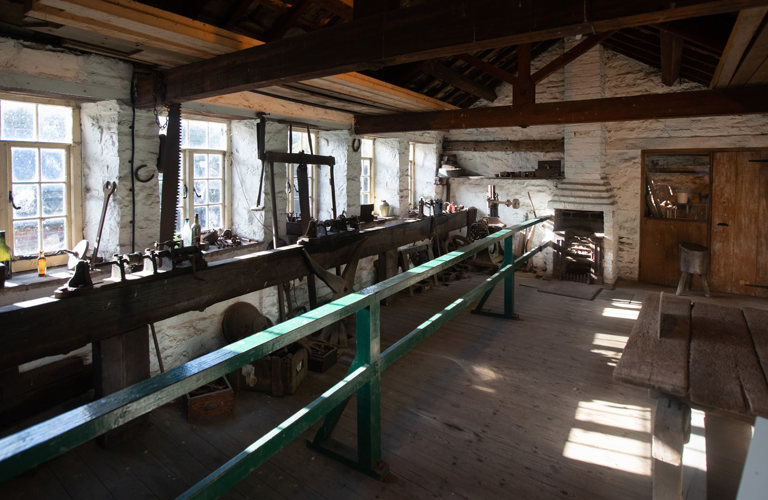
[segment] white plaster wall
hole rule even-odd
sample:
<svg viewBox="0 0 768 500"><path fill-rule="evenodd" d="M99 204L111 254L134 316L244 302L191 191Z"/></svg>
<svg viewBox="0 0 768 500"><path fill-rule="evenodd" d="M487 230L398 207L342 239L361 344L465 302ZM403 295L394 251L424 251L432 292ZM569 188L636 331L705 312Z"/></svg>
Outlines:
<svg viewBox="0 0 768 500"><path fill-rule="evenodd" d="M96 103L84 103L81 108L83 208L83 237L89 241L93 250L97 240L98 228L104 199L103 186L108 181L117 183L117 189L110 199L105 218L98 254L107 259L117 253L128 253L150 247L157 238L160 206L157 175L147 183L135 182L132 187L131 151L132 109L116 101L105 101ZM157 155L159 142L157 125L153 112L137 110L134 141L134 165L149 165L143 173L156 171ZM132 234L133 211L132 188L135 194L135 241Z"/></svg>
<svg viewBox="0 0 768 500"><path fill-rule="evenodd" d="M236 234L261 241L271 239L271 233L265 230L267 223L271 221L269 216L271 205L267 209L268 203L269 179L268 175L264 175L261 197L261 204L262 210L251 210L258 205L259 186L262 181L262 162L258 159L257 120L237 120L230 123L230 140L231 148L229 161L231 180L231 198L232 227Z"/></svg>
<svg viewBox="0 0 768 500"><path fill-rule="evenodd" d="M390 205L389 216L397 216L400 212L399 200L400 182L400 140L396 138L381 138L375 140L374 145L375 202L374 212L378 214L380 206L384 200Z"/></svg>
<svg viewBox="0 0 768 500"><path fill-rule="evenodd" d="M96 55L84 55L57 48L24 42L0 37L0 87L4 90L64 97L76 97L91 100L101 100L118 99L127 102L130 98L130 85L132 74L132 65L121 61Z"/></svg>
<svg viewBox="0 0 768 500"><path fill-rule="evenodd" d="M333 166L337 217L347 210L347 191L349 187L347 177L347 157L350 141L349 131L332 131L330 132L319 132L318 137L318 154L325 156L332 156L337 164ZM317 217L320 221L332 218L332 202L330 190L330 168L326 166L319 166L318 170L316 190L318 199L318 212ZM356 213L347 211L347 215L356 215Z"/></svg>
<svg viewBox="0 0 768 500"><path fill-rule="evenodd" d="M436 144L424 143L416 143L414 148L415 192L415 200L418 202L419 198L430 199L435 196L435 173L437 165L440 159L440 143Z"/></svg>
<svg viewBox="0 0 768 500"><path fill-rule="evenodd" d="M94 250L97 239L98 228L104 200L103 188L106 182L120 181L116 190L112 196L107 207L98 254L109 260L113 254L119 252L122 215L127 204L130 211L130 184L124 185L120 177L119 134L118 129L120 106L115 100L96 103L84 103L81 108L83 208L83 237L90 242L90 252Z"/></svg>

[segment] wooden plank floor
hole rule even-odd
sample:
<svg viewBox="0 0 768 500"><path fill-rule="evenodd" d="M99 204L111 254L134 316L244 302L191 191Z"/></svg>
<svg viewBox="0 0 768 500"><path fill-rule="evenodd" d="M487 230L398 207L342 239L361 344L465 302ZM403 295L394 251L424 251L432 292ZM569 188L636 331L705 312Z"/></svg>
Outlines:
<svg viewBox="0 0 768 500"><path fill-rule="evenodd" d="M382 387L383 455L392 473L383 482L369 478L305 447L304 440L293 442L229 493L226 498L410 499L431 498L649 498L651 493L650 460L651 400L645 390L614 382L611 375L643 299L653 288L630 284L601 292L593 301L536 292L541 282L528 275L518 275L516 297L520 321L503 320L464 312L384 372ZM238 393L233 414L194 424L187 423L180 403L167 405L152 412L148 423L134 438L104 450L93 441L0 486L0 499L40 498L173 498L290 415L340 378L347 368L340 362L325 374L310 373L295 395L279 398L252 392ZM401 294L382 310L382 343L384 348L485 278L474 275L411 297ZM334 436L341 441L354 444L354 404L349 405ZM501 311L501 290L496 291L485 307Z"/></svg>

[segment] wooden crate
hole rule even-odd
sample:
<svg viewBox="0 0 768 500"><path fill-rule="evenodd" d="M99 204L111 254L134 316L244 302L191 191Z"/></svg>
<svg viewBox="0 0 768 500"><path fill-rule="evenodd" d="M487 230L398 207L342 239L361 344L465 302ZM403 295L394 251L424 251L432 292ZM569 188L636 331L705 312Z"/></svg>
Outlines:
<svg viewBox="0 0 768 500"><path fill-rule="evenodd" d="M231 385L226 377L221 377L220 379L205 385L186 394L187 415L188 421L194 421L213 416L231 413L234 403L234 393Z"/></svg>
<svg viewBox="0 0 768 500"><path fill-rule="evenodd" d="M308 349L298 344L294 344L271 355L262 358L242 367L237 373L239 374L237 384L238 390L245 389L267 392L275 396L280 396L294 393L307 374L308 370Z"/></svg>

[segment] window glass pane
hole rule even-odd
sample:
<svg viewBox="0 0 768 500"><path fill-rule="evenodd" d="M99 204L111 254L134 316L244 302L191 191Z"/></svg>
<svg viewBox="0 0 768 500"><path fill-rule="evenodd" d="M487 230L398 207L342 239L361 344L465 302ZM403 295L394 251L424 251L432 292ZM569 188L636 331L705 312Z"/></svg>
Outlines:
<svg viewBox="0 0 768 500"><path fill-rule="evenodd" d="M208 147L212 149L219 149L223 150L226 149L226 125L222 123L209 122L209 138Z"/></svg>
<svg viewBox="0 0 768 500"><path fill-rule="evenodd" d="M39 176L37 164L38 160L37 152L37 148L11 148L12 164L12 182L34 182L39 180Z"/></svg>
<svg viewBox="0 0 768 500"><path fill-rule="evenodd" d="M367 176L370 175L369 168L369 164L367 161L363 161L362 164L362 169L361 173L363 176Z"/></svg>
<svg viewBox="0 0 768 500"><path fill-rule="evenodd" d="M361 178L361 189L362 191L367 192L369 191L369 179L368 177L365 177Z"/></svg>
<svg viewBox="0 0 768 500"><path fill-rule="evenodd" d="M207 229L212 227L208 225L207 206L200 206L194 208L194 214L198 215L200 225L202 229ZM194 220L194 215L193 216L192 220ZM216 226L217 228L221 226Z"/></svg>
<svg viewBox="0 0 768 500"><path fill-rule="evenodd" d="M212 205L208 207L208 223L211 224L207 227L214 228L219 228L223 227L222 213L222 209L221 205ZM202 223L200 227L203 227Z"/></svg>
<svg viewBox="0 0 768 500"><path fill-rule="evenodd" d="M44 217L60 215L65 215L65 184L61 183L62 184L42 184L42 214Z"/></svg>
<svg viewBox="0 0 768 500"><path fill-rule="evenodd" d="M207 173L208 169L207 161L208 155L204 154L193 154L193 174L194 178L208 177Z"/></svg>
<svg viewBox="0 0 768 500"><path fill-rule="evenodd" d="M208 180L208 203L222 203L222 185L221 181L215 180Z"/></svg>
<svg viewBox="0 0 768 500"><path fill-rule="evenodd" d="M53 218L51 219L44 219L42 224L43 246L43 250L46 252L51 252L61 250L66 248L66 218Z"/></svg>
<svg viewBox="0 0 768 500"><path fill-rule="evenodd" d="M212 154L208 156L208 178L222 178L222 155Z"/></svg>
<svg viewBox="0 0 768 500"><path fill-rule="evenodd" d="M208 202L207 199L208 192L207 191L207 181L203 180L194 180L194 204L204 204Z"/></svg>
<svg viewBox="0 0 768 500"><path fill-rule="evenodd" d="M361 203L364 204L368 204L370 203L369 198L369 194L367 193L363 193L361 196Z"/></svg>
<svg viewBox="0 0 768 500"><path fill-rule="evenodd" d="M43 142L68 143L72 143L72 112L71 108L62 106L44 105L38 105L38 121L39 129L38 140Z"/></svg>
<svg viewBox="0 0 768 500"><path fill-rule="evenodd" d="M17 210L14 207L13 214L13 219L21 218L40 217L38 200L39 198L39 184L13 184L13 196L15 204L21 208Z"/></svg>
<svg viewBox="0 0 768 500"><path fill-rule="evenodd" d="M194 121L191 120L187 122L188 147L192 148L201 147L207 147L207 126L206 122Z"/></svg>
<svg viewBox="0 0 768 500"><path fill-rule="evenodd" d="M62 149L41 149L42 181L65 181L65 164L66 152Z"/></svg>
<svg viewBox="0 0 768 500"><path fill-rule="evenodd" d="M13 221L14 247L14 254L18 256L26 256L37 255L39 251L39 229L40 219L32 219L34 220Z"/></svg>
<svg viewBox="0 0 768 500"><path fill-rule="evenodd" d="M369 158L373 157L373 140L369 139L361 139L361 156Z"/></svg>
<svg viewBox="0 0 768 500"><path fill-rule="evenodd" d="M9 101L0 101L0 108L2 108L2 115L0 119L0 139L5 140L25 140L30 141L35 140L36 116L34 103L30 103Z"/></svg>

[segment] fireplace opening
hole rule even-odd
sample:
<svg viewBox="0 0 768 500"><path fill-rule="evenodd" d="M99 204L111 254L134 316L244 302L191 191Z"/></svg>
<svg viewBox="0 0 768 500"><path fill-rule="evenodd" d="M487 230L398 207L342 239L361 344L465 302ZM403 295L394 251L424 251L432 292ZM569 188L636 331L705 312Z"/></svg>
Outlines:
<svg viewBox="0 0 768 500"><path fill-rule="evenodd" d="M603 243L604 219L603 212L599 211L567 210L555 210L554 231L555 236L554 249L553 271L555 279L588 283L603 283Z"/></svg>

